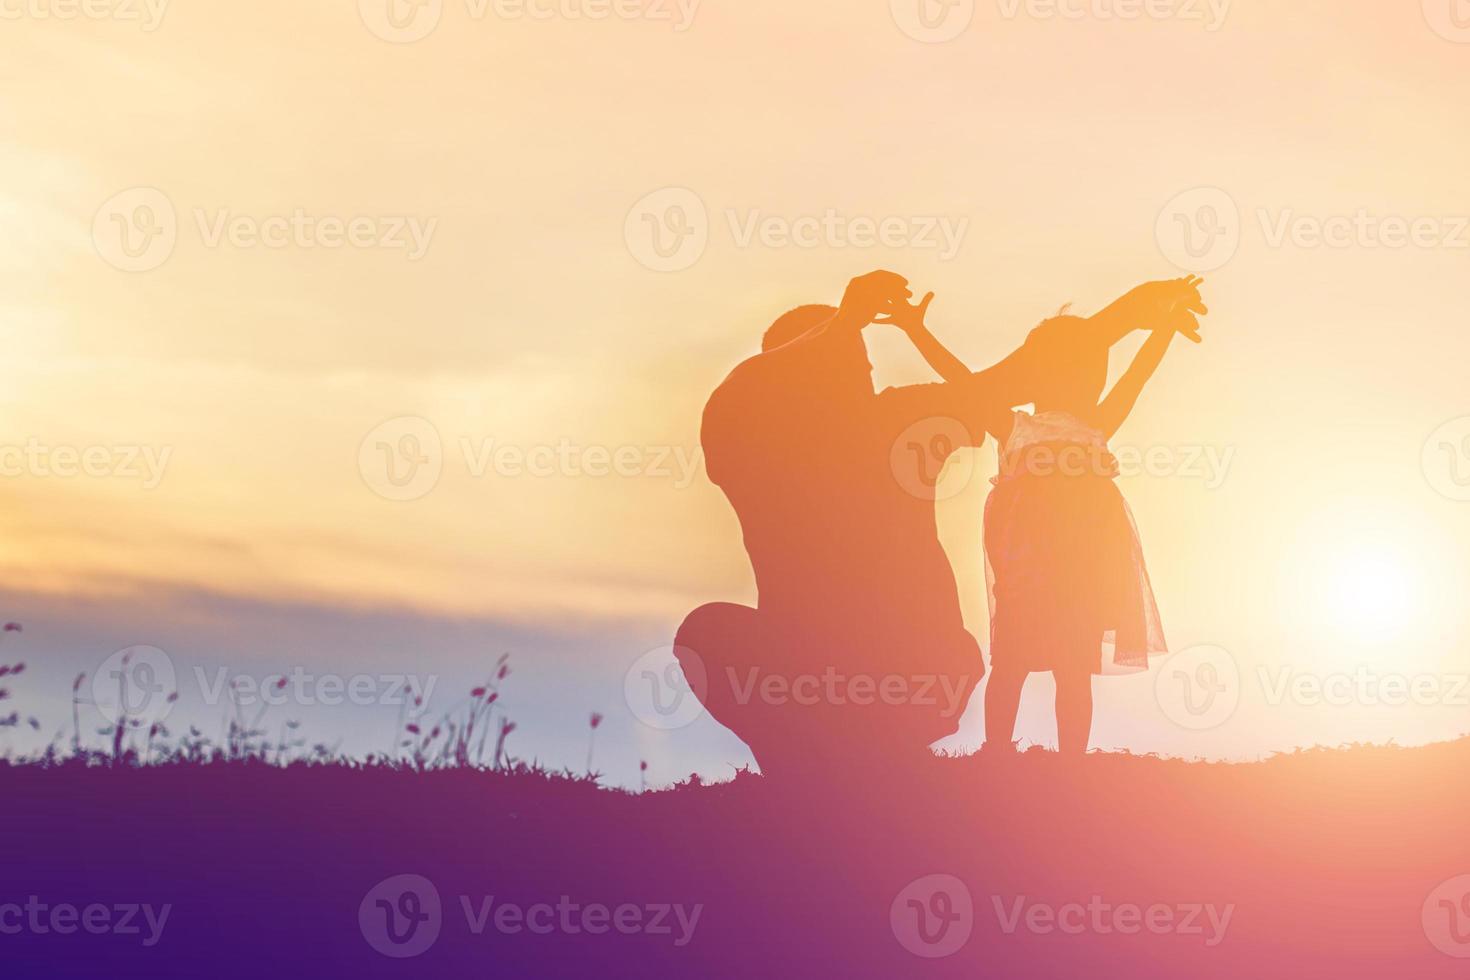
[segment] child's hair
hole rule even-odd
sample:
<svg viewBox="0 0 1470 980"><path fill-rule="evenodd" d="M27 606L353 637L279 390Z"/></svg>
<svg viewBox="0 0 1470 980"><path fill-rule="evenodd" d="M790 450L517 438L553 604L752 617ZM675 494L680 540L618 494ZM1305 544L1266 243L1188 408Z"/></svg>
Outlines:
<svg viewBox="0 0 1470 980"><path fill-rule="evenodd" d="M1070 304L1061 308L1057 315L1042 322L1028 334L1026 346L1033 351L1030 385L1033 402L1039 412L1050 409L1073 410L1089 410L1097 406L1106 385L1108 370L1108 348L1094 340L1086 329L1089 320L1069 314Z"/></svg>

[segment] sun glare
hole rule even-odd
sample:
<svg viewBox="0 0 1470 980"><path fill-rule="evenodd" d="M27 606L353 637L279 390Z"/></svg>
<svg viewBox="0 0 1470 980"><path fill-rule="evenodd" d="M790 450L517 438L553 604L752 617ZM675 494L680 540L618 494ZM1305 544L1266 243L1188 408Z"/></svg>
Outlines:
<svg viewBox="0 0 1470 980"><path fill-rule="evenodd" d="M1384 501L1353 501L1319 508L1310 520L1297 525L1294 544L1283 563L1283 620L1294 624L1303 634L1330 643L1391 649L1402 655L1409 649L1438 644L1459 618L1453 596L1455 572L1444 537L1425 516Z"/></svg>
<svg viewBox="0 0 1470 980"><path fill-rule="evenodd" d="M1418 571L1407 557L1385 546L1370 543L1348 548L1326 568L1319 586L1322 609L1343 626L1357 632L1379 638L1391 637L1405 629L1414 611L1414 597L1419 592Z"/></svg>

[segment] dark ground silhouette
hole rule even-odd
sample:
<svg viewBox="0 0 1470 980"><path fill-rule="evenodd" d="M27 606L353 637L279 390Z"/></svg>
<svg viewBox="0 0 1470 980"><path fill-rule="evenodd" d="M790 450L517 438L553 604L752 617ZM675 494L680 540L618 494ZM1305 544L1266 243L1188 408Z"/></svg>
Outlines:
<svg viewBox="0 0 1470 980"><path fill-rule="evenodd" d="M330 766L276 768L257 763L109 768L1 766L3 902L173 904L157 945L118 935L0 934L3 976L498 977L747 976L944 977L1463 977L1466 964L1433 948L1420 915L1437 885L1470 870L1469 785L1470 740L1415 749L1314 750L1250 765L1207 764L1099 754L1071 764L1050 753L934 760L898 785L874 782L838 800L827 791L820 821L811 810L812 787L783 788L757 777L636 796L572 781L454 769L428 772ZM668 934L472 933L459 900L478 910L489 896L502 903L701 907L687 944ZM1233 908L1222 939L1207 947L1207 934L1003 931L1016 906L1086 904L1094 894L1105 903ZM404 873L432 880L444 904L440 936L421 956L398 961L373 951L359 923L359 907L378 882ZM910 882L938 873L959 879L974 901L973 933L950 958L922 959L903 947L889 912Z"/></svg>

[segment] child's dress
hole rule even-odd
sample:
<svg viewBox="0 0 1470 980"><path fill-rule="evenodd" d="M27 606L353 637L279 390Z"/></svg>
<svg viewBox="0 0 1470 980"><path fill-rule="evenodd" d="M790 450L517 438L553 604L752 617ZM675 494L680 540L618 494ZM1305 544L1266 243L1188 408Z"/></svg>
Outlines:
<svg viewBox="0 0 1470 980"><path fill-rule="evenodd" d="M1068 413L1016 413L1012 431L1002 450L1000 473L985 506L984 536L991 617L991 654L994 667L1032 671L1083 669L1104 674L1104 646L1112 647L1106 673L1146 668L1148 656L1167 649L1133 517L1104 462L1107 448L1103 435Z"/></svg>

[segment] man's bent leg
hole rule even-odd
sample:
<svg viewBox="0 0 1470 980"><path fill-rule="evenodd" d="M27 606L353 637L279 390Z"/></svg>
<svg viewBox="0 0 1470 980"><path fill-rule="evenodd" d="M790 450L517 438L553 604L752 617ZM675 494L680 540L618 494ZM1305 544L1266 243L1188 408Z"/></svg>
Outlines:
<svg viewBox="0 0 1470 980"><path fill-rule="evenodd" d="M715 720L733 732L749 746L764 774L787 767L809 750L800 734L800 721L785 700L767 701L766 679L780 676L783 666L769 661L783 654L770 643L757 609L730 603L712 603L701 606L688 615L675 636L675 652L697 696Z"/></svg>

